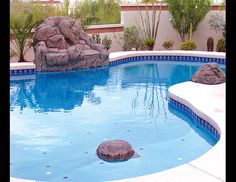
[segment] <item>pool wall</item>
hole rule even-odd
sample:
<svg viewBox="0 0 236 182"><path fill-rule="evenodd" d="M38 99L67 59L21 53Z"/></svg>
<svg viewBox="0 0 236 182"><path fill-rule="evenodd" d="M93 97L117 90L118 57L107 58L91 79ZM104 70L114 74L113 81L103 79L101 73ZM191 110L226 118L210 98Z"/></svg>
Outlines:
<svg viewBox="0 0 236 182"><path fill-rule="evenodd" d="M210 182L225 181L225 106L225 83L217 85L207 85L195 83L188 81L171 86L168 91L171 103L182 109L209 131L213 133L219 140L213 148L199 158L182 165L165 171L143 176L121 180L116 181L138 181L142 182L146 181L151 182L157 181L162 182L197 181ZM225 65L226 64L225 53L216 52L194 51L126 51L124 52L118 52L110 53L109 60L109 66L113 66L127 62L148 61L154 60L161 61L199 62L205 63L210 62L214 62ZM10 63L10 75L14 75L35 73L35 65L32 63ZM20 181L21 179L11 178L11 182Z"/></svg>

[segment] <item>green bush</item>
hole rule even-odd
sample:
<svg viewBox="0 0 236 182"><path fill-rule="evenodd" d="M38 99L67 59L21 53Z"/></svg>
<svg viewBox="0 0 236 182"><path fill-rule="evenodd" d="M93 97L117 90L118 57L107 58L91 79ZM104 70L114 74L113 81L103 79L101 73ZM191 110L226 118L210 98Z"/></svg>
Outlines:
<svg viewBox="0 0 236 182"><path fill-rule="evenodd" d="M186 41L182 43L181 42L180 49L183 50L192 50L196 49L196 45L194 41L190 40L189 40L187 41Z"/></svg>
<svg viewBox="0 0 236 182"><path fill-rule="evenodd" d="M97 44L101 44L101 40L100 35L99 33L94 33L96 34L92 34L92 38Z"/></svg>
<svg viewBox="0 0 236 182"><path fill-rule="evenodd" d="M106 34L102 41L102 43L107 50L109 50L111 48L112 40L111 39L107 37L107 36Z"/></svg>
<svg viewBox="0 0 236 182"><path fill-rule="evenodd" d="M75 8L74 12L78 12L79 10L79 15L82 21L89 21L90 24L116 24L120 23L120 7L117 1L115 0L83 0L83 1L78 4L80 5L77 5L77 11Z"/></svg>
<svg viewBox="0 0 236 182"><path fill-rule="evenodd" d="M215 49L219 52L226 52L226 39L224 38L220 38L222 39L219 39L217 43L217 48Z"/></svg>
<svg viewBox="0 0 236 182"><path fill-rule="evenodd" d="M173 46L175 42L175 41L171 39L172 40L168 40L164 41L162 45L165 49L170 50Z"/></svg>
<svg viewBox="0 0 236 182"><path fill-rule="evenodd" d="M105 36L101 41L100 34L98 33L94 33L96 34L92 34L92 38L97 44L101 44L101 42L103 46L104 44L104 46L108 51L111 47L112 41L111 39L107 37L107 35L105 35Z"/></svg>
<svg viewBox="0 0 236 182"><path fill-rule="evenodd" d="M130 51L132 48L136 48L136 50L141 49L145 48L144 47L144 43L143 39L140 34L140 33L137 28L136 26L131 26L124 28L123 38L122 36L121 39L123 40L123 44L122 49L125 51Z"/></svg>
<svg viewBox="0 0 236 182"><path fill-rule="evenodd" d="M145 38L144 41L145 48L149 50L153 50L155 43L155 39L151 38Z"/></svg>

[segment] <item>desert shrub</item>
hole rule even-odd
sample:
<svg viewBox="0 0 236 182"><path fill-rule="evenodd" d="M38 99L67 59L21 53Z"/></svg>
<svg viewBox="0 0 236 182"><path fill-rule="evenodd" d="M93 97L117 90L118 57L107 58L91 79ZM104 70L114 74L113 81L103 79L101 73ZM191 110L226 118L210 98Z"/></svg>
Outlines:
<svg viewBox="0 0 236 182"><path fill-rule="evenodd" d="M189 40L187 41L186 41L182 43L181 42L180 49L183 50L192 50L196 49L196 45L194 41L190 40Z"/></svg>
<svg viewBox="0 0 236 182"><path fill-rule="evenodd" d="M107 50L109 50L111 48L112 40L111 39L107 37L107 36L106 34L102 41L102 43Z"/></svg>
<svg viewBox="0 0 236 182"><path fill-rule="evenodd" d="M145 44L146 41L146 48L147 48L152 51L155 44L159 26L162 9L163 1L157 0L143 0L144 4L145 2L146 9L145 7L145 11L143 14L138 5L138 8L141 21L141 23L137 25L139 29L144 40L147 40L143 43ZM147 7L151 5L152 9L152 10L150 13ZM154 7L156 6L159 5L159 10L158 10ZM150 3L150 5L147 4Z"/></svg>
<svg viewBox="0 0 236 182"><path fill-rule="evenodd" d="M192 50L196 49L196 45L194 41L192 39L192 23L190 23L189 34L189 40L187 41L182 42L180 46L180 49L183 50Z"/></svg>
<svg viewBox="0 0 236 182"><path fill-rule="evenodd" d="M168 40L164 41L162 45L165 49L170 50L173 46L175 42L172 38L171 40Z"/></svg>
<svg viewBox="0 0 236 182"><path fill-rule="evenodd" d="M97 44L101 44L101 40L100 35L99 33L94 33L93 35L92 33L92 38Z"/></svg>
<svg viewBox="0 0 236 182"><path fill-rule="evenodd" d="M219 52L226 52L226 39L224 38L220 38L222 39L219 39L217 43L217 48L215 49Z"/></svg>
<svg viewBox="0 0 236 182"><path fill-rule="evenodd" d="M155 43L155 39L151 38L145 38L144 40L144 44L145 48L149 50L153 50Z"/></svg>
<svg viewBox="0 0 236 182"><path fill-rule="evenodd" d="M96 34L92 34L92 38L97 44L101 44L105 46L104 47L108 50L111 48L112 40L111 39L107 37L107 35L105 35L105 37L102 39L100 38L100 34L98 33L94 33Z"/></svg>
<svg viewBox="0 0 236 182"><path fill-rule="evenodd" d="M136 50L141 49L143 49L144 45L144 42L142 36L141 36L139 31L136 26L130 26L125 28L124 27L124 32L122 37L120 38L123 40L123 44L122 49L125 51L129 51L133 48L136 48Z"/></svg>

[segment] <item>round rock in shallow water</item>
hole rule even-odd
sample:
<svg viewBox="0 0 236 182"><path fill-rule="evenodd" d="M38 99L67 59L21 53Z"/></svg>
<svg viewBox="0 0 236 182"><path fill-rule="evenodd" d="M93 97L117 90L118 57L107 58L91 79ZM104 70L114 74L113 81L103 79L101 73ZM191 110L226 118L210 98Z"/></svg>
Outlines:
<svg viewBox="0 0 236 182"><path fill-rule="evenodd" d="M100 144L97 149L97 154L100 159L101 157L101 159L109 162L122 161L130 159L134 154L134 151L131 145L127 142L123 140L109 140L111 141L106 141Z"/></svg>
<svg viewBox="0 0 236 182"><path fill-rule="evenodd" d="M192 78L192 81L198 83L207 84L211 85L224 83L226 80L225 74L224 73L221 69L219 65L216 63L206 63L208 64L203 64L194 75Z"/></svg>

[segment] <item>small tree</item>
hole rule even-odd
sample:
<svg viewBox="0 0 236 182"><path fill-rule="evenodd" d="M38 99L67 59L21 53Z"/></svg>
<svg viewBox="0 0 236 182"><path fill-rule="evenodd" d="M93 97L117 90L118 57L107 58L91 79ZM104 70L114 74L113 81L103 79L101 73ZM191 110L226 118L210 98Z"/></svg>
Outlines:
<svg viewBox="0 0 236 182"><path fill-rule="evenodd" d="M15 55L18 57L18 61L21 62L27 61L24 58L24 57L27 51L31 46L31 40L28 40L31 38L32 34L32 30L39 25L40 22L45 18L49 16L61 15L61 12L56 10L56 8L51 6L44 6L37 4L32 4L32 1L29 1L17 0L15 1L10 1L10 29L13 34L14 38L15 39L11 40L12 43L15 49L11 49L11 55Z"/></svg>
<svg viewBox="0 0 236 182"><path fill-rule="evenodd" d="M78 4L77 8L79 12L81 20L81 22L86 21L90 21L90 24L108 24L119 23L120 21L120 7L117 0L84 0L79 3ZM77 11L76 9L73 11Z"/></svg>
<svg viewBox="0 0 236 182"><path fill-rule="evenodd" d="M16 51L12 49L13 53L19 58L18 62L23 62L27 61L24 59L24 57L27 51L31 46L31 43L27 41L27 37L28 39L31 35L31 32L34 27L39 23L37 22L33 22L33 15L31 14L26 15L20 14L16 17L13 18L15 19L11 19L10 28L12 31L14 35L14 39L12 42L15 47Z"/></svg>
<svg viewBox="0 0 236 182"><path fill-rule="evenodd" d="M63 0L63 7L65 15L68 16L69 14L69 10L70 0Z"/></svg>
<svg viewBox="0 0 236 182"><path fill-rule="evenodd" d="M27 61L24 58L24 57L27 51L31 46L31 43L29 39L30 38L32 34L31 33L32 29L34 28L40 23L39 18L34 18L32 8L32 3L29 1L18 0L16 1L11 1L10 8L10 29L13 34L14 38L15 39L11 40L12 43L15 49L11 49L11 51L12 55L16 55L18 58L18 62L23 62Z"/></svg>
<svg viewBox="0 0 236 182"><path fill-rule="evenodd" d="M225 52L226 50L226 25L225 20L221 14L220 13L216 13L212 15L211 16L211 17L209 21L210 27L211 29L217 33L220 32L222 33L223 37L218 40L217 43L216 50L220 52ZM221 6L223 10L224 5L225 7L226 1L223 1L222 5Z"/></svg>
<svg viewBox="0 0 236 182"><path fill-rule="evenodd" d="M225 21L223 17L223 16L218 13L214 13L216 14L211 15L211 17L208 23L210 24L210 28L217 33L220 32L222 33L225 38L226 31L225 26Z"/></svg>
<svg viewBox="0 0 236 182"><path fill-rule="evenodd" d="M179 34L181 38L182 43L183 42L188 39L189 39L189 35L190 23L192 23L192 27L193 33L197 28L199 24L203 19L209 10L209 8L211 4L211 0L165 0L168 9L171 15L171 22L173 26Z"/></svg>

